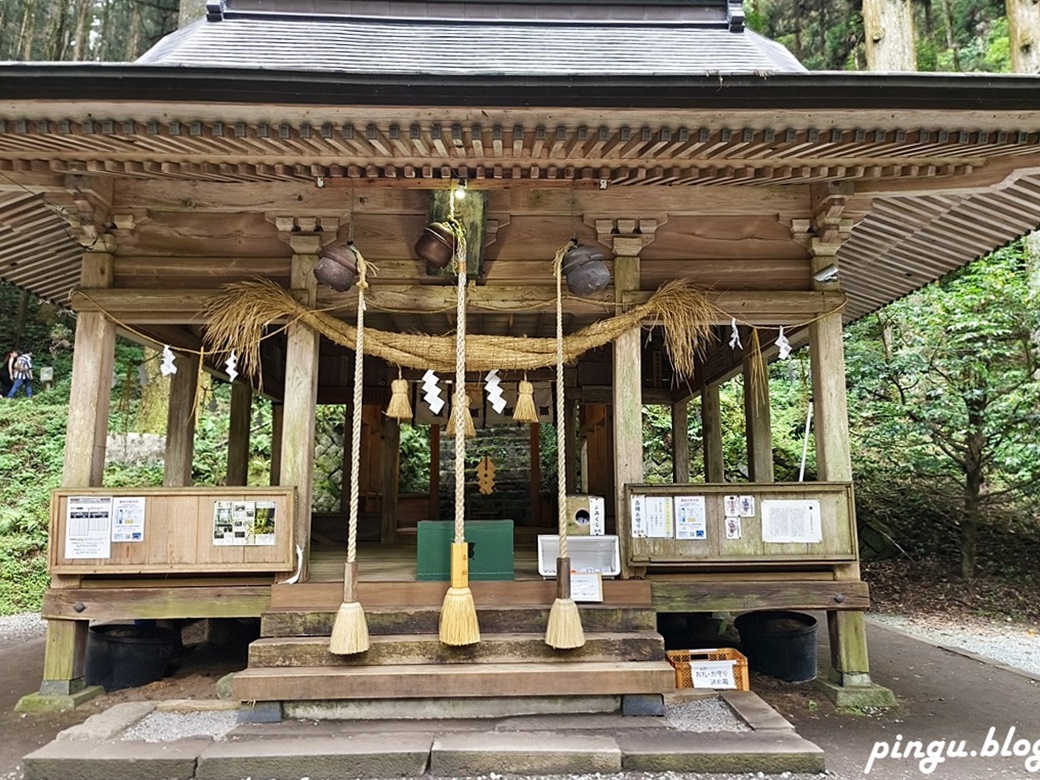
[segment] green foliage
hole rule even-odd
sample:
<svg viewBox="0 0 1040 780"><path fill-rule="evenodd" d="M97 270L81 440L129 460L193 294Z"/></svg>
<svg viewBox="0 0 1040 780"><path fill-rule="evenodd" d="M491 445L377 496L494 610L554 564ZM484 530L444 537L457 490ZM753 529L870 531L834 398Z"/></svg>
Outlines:
<svg viewBox="0 0 1040 780"><path fill-rule="evenodd" d="M126 61L133 60L177 26L178 0L36 0L0 0L0 59L19 60L71 60Z"/></svg>
<svg viewBox="0 0 1040 780"><path fill-rule="evenodd" d="M429 426L417 426L406 423L401 423L400 450L399 492L403 494L427 494L430 490L430 474L429 470L430 448Z"/></svg>
<svg viewBox="0 0 1040 780"><path fill-rule="evenodd" d="M10 535L0 534L0 615L13 614L40 610L42 597L48 583L46 546L30 536L22 534Z"/></svg>
<svg viewBox="0 0 1040 780"><path fill-rule="evenodd" d="M914 2L917 66L920 71L967 71L1006 72L1010 70L1007 23L1002 0L947 0L943 2L924 1ZM862 0L758 0L746 16L749 27L783 44L810 70L860 70L865 68ZM949 17L943 12L949 5Z"/></svg>

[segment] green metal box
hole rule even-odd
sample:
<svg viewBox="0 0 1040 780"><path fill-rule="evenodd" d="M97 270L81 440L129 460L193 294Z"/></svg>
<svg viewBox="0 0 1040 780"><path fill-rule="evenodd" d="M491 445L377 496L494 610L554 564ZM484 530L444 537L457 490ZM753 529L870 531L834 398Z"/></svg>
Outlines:
<svg viewBox="0 0 1040 780"><path fill-rule="evenodd" d="M484 521L469 521L465 523L465 537L469 547L469 580L514 580L514 568L513 520L488 520ZM417 535L417 569L416 580L421 581L450 581L450 546L454 539L454 523L450 521L419 521Z"/></svg>

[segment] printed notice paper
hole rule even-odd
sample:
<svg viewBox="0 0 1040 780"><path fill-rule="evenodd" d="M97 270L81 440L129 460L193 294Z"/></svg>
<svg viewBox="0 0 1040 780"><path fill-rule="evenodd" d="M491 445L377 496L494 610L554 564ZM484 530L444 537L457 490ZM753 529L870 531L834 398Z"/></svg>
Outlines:
<svg viewBox="0 0 1040 780"><path fill-rule="evenodd" d="M706 501L704 496L677 496L675 500L675 513L676 531L675 538L682 540L706 540Z"/></svg>
<svg viewBox="0 0 1040 780"><path fill-rule="evenodd" d="M631 537L636 538L644 538L648 536L648 532L645 502L646 496L641 494L631 495L630 510Z"/></svg>
<svg viewBox="0 0 1040 780"><path fill-rule="evenodd" d="M66 502L65 557L71 559L106 559L111 557L112 514L113 497L89 496L70 496Z"/></svg>
<svg viewBox="0 0 1040 780"><path fill-rule="evenodd" d="M134 497L118 496L113 498L112 507L112 542L142 542L144 534L146 499L142 497Z"/></svg>
<svg viewBox="0 0 1040 780"><path fill-rule="evenodd" d="M270 546L275 544L275 501L215 501L214 506L214 521L213 542L214 546Z"/></svg>
<svg viewBox="0 0 1040 780"><path fill-rule="evenodd" d="M570 594L573 601L578 602L603 602L602 576L600 573L584 573L572 572L570 578Z"/></svg>
<svg viewBox="0 0 1040 780"><path fill-rule="evenodd" d="M762 500L761 504L762 518L762 540L767 543L817 543L822 541L822 526L820 512L820 502L816 500Z"/></svg>
<svg viewBox="0 0 1040 780"><path fill-rule="evenodd" d="M653 538L674 538L672 496L646 496L645 501L645 506L647 526L647 536Z"/></svg>

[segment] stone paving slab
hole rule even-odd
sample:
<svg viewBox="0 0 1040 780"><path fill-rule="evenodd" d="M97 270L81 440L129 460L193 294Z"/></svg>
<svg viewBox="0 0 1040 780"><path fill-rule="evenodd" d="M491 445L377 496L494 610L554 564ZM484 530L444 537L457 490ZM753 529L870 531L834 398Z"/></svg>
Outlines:
<svg viewBox="0 0 1040 780"><path fill-rule="evenodd" d="M183 740L173 743L156 744L137 742L107 741L98 743L87 743L75 740L57 740L24 757L25 780L143 780L189 780L194 777L197 757L209 741Z"/></svg>
<svg viewBox="0 0 1040 780"><path fill-rule="evenodd" d="M433 739L432 735L412 734L395 734L392 740L381 734L344 735L336 739L322 738L288 738L215 743L203 750L199 757L195 776L196 780L240 780L247 777L261 777L265 780L299 780L303 777L325 778L331 780L364 777L419 777L425 773Z"/></svg>
<svg viewBox="0 0 1040 780"><path fill-rule="evenodd" d="M477 776L495 772L513 774L562 774L618 773L622 766L622 756L616 740L610 737L568 734L564 735L554 732L510 732L476 733L440 735L434 741L430 758L430 774L435 777Z"/></svg>
<svg viewBox="0 0 1040 780"><path fill-rule="evenodd" d="M772 730L761 732L722 732L700 733L645 730L618 734L617 741L624 755L624 770L631 771L706 773L718 772L815 773L824 771L824 754L820 748L790 731Z"/></svg>

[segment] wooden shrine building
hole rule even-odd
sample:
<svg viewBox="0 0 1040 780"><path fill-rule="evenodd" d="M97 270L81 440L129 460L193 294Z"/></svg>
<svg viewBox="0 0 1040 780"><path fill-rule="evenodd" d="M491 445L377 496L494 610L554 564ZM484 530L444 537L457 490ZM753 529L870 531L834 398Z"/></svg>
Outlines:
<svg viewBox="0 0 1040 780"><path fill-rule="evenodd" d="M726 0L333 2L222 0L132 64L0 64L0 277L76 313L76 339L63 485L53 498L44 695L71 696L80 688L86 630L91 620L264 617L264 633L235 689L241 700L295 701L466 696L618 695L660 691L672 684L652 614L811 608L828 612L833 690L872 690L863 619L869 596L858 569L841 327L1040 224L1040 79L1027 76L809 73L782 48L745 28L740 3ZM553 337L557 321L553 254L572 237L604 254L610 284L588 296L565 295L562 313L566 335L644 304L666 282L685 279L715 311L692 377L673 370L654 318L567 363L564 419L544 416L564 431L568 493L604 496L606 534L617 536L618 574L603 583L602 604L581 605L590 641L582 651L531 650L520 665L494 631L538 633L509 610L543 614L556 590L535 568L535 537L556 533L555 497L543 496L537 476L514 520L512 577L471 584L486 635L478 650L415 653L384 674L377 644L363 658L334 659L321 646L341 597L343 516L311 519L316 404L351 403L354 350L292 316L273 323L259 348L261 373L233 381L227 485L192 486L195 388L199 367L227 381L227 355L208 352L206 324L225 285L261 278L289 291L296 303L353 325L358 292L319 285L313 272L320 254L351 239L378 270L367 287L366 327L389 334L452 334L457 324L453 278L420 264L413 247L462 181L467 189L469 246L466 327L471 336ZM363 387L367 538L359 550L360 596L376 634L433 633L445 581L417 581L417 529L446 517L450 478L433 458L430 497L398 497L399 427L384 413L399 366L366 352ZM115 335L174 353L163 488L110 488L103 481ZM810 349L817 482L774 481L768 385L758 357L775 359L780 327L792 345ZM667 403L673 413L675 485L644 485L641 407ZM736 481L723 469L719 385L742 373L745 384L748 479ZM271 484L245 487L250 405L258 393L274 410ZM404 367L416 424L429 426L436 451L446 416L426 406L422 368ZM703 425L704 473L691 473L686 405L699 396ZM558 390L551 369L500 372L507 399L526 377L551 399ZM483 372L469 371L473 413L486 426L513 424L487 404ZM669 517L632 517L685 502L702 507L681 530ZM248 544L233 541L240 511L255 521ZM121 516L142 538L115 532ZM742 517L742 530L726 533L730 516ZM89 522L99 504L107 526Z"/></svg>

